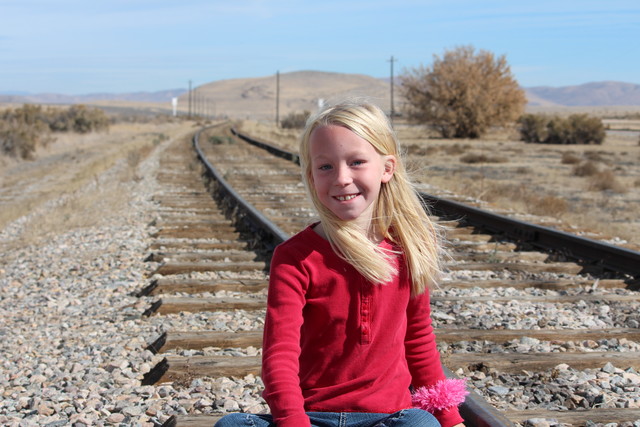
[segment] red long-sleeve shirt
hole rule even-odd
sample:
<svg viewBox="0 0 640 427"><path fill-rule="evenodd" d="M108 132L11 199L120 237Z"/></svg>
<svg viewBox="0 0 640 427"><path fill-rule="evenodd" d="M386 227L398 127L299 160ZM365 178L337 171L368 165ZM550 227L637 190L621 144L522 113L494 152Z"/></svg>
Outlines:
<svg viewBox="0 0 640 427"><path fill-rule="evenodd" d="M411 299L410 281L403 262L396 261L400 273L391 282L381 285L371 284L349 264L336 255L328 242L309 227L276 248L272 260L264 338L262 375L265 386L264 396L279 427L310 426L306 412L357 412L390 413L411 407L410 384L416 387L431 385L444 378L431 324L428 292ZM434 414L445 427L463 422L456 407ZM391 242L383 241L380 246L391 249Z"/></svg>

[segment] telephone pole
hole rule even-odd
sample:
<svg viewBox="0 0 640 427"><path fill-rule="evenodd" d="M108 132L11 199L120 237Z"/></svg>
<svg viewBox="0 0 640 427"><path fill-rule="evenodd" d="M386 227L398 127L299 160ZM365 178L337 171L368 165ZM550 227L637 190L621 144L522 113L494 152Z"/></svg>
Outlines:
<svg viewBox="0 0 640 427"><path fill-rule="evenodd" d="M280 85L280 76L279 71L278 69L276 76L276 127L279 127L279 105Z"/></svg>
<svg viewBox="0 0 640 427"><path fill-rule="evenodd" d="M394 106L394 62L398 61L392 56L391 56L390 60L387 61L390 62L390 115L391 123L393 124L394 117L395 113Z"/></svg>
<svg viewBox="0 0 640 427"><path fill-rule="evenodd" d="M192 82L193 81L189 80L188 103L188 116L189 120L191 118L192 106Z"/></svg>

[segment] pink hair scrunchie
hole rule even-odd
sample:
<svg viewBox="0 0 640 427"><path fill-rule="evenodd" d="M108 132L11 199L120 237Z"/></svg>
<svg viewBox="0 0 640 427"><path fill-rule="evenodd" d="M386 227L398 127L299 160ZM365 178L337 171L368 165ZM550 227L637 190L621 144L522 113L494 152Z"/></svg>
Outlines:
<svg viewBox="0 0 640 427"><path fill-rule="evenodd" d="M412 396L412 401L413 407L422 409L432 413L436 411L445 409L462 404L469 393L466 389L466 379L447 379L439 381L432 386L428 387L421 387L416 390Z"/></svg>

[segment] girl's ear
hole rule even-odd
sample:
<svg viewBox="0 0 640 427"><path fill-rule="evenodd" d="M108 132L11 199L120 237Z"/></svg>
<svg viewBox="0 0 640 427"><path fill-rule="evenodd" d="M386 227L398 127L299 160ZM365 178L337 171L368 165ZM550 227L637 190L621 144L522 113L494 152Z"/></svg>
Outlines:
<svg viewBox="0 0 640 427"><path fill-rule="evenodd" d="M390 181L396 168L396 163L397 161L395 156L391 155L385 155L384 158L384 170L381 181L382 183L386 183Z"/></svg>

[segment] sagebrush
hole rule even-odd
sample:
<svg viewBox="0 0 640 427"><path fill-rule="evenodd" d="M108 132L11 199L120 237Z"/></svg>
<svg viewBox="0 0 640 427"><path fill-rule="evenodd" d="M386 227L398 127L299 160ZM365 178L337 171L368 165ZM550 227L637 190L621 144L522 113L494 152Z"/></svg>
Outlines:
<svg viewBox="0 0 640 427"><path fill-rule="evenodd" d="M477 53L472 46L464 46L445 52L443 59L435 56L431 67L421 67L406 71L400 78L404 95L407 101L406 112L409 118L414 121L431 125L445 138L481 138L492 126L503 126L515 121L523 113L526 102L525 94L513 76L504 55L496 58L490 51L481 50Z"/></svg>
<svg viewBox="0 0 640 427"><path fill-rule="evenodd" d="M518 120L521 141L532 143L563 144L602 144L606 135L605 129L602 119L584 114L573 114L565 118L558 116L549 116L542 114L524 114Z"/></svg>
<svg viewBox="0 0 640 427"><path fill-rule="evenodd" d="M0 115L0 151L7 155L23 159L32 159L37 148L46 145L54 140L52 132L72 132L83 133L108 130L110 123L108 116L102 110L95 108L89 108L83 105L75 105L68 108L50 108L45 109L38 105L26 104L21 107L5 110Z"/></svg>
<svg viewBox="0 0 640 427"><path fill-rule="evenodd" d="M309 111L306 110L301 113L297 113L293 112L289 113L285 118L280 121L280 124L283 129L300 129L304 128L308 119L310 115Z"/></svg>

